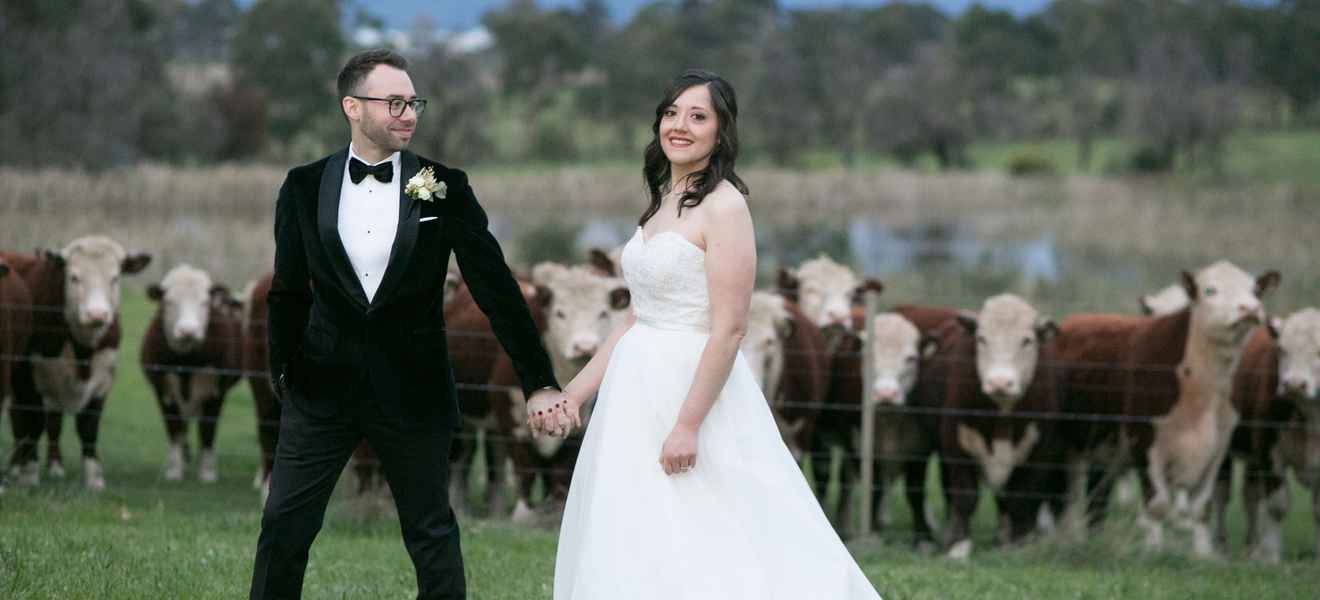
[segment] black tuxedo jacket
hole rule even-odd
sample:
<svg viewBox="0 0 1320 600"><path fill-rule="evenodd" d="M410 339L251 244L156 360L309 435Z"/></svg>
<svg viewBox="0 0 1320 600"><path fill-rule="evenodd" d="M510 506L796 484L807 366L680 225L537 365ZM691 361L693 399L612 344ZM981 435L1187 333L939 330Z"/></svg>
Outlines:
<svg viewBox="0 0 1320 600"><path fill-rule="evenodd" d="M404 151L394 184L399 185L399 222L386 271L372 301L368 302L344 249L337 227L340 195L348 149L288 172L276 204L274 274L268 298L268 345L271 374L286 385L285 398L311 416L336 416L364 375L383 414L418 424L435 423L434 417L459 426L453 375L449 363L442 307L444 284L451 249L476 302L487 316L500 343L511 357L525 393L558 385L529 310L464 173ZM410 198L402 191L408 180L428 166L446 187L445 197L424 201Z"/></svg>

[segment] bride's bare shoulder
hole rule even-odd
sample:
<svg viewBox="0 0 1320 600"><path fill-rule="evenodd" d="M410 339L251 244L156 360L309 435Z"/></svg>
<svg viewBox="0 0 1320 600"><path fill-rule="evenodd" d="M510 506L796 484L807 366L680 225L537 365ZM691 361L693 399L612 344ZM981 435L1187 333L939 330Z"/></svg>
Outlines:
<svg viewBox="0 0 1320 600"><path fill-rule="evenodd" d="M720 182L712 192L708 194L702 205L708 205L708 211L710 215L717 217L744 214L750 214L746 198L728 179Z"/></svg>

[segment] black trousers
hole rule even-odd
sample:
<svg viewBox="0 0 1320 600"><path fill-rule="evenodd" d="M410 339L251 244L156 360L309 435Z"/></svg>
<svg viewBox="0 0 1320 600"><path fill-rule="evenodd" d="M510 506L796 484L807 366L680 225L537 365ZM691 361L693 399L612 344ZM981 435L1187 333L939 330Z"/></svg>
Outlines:
<svg viewBox="0 0 1320 600"><path fill-rule="evenodd" d="M279 438L271 479L270 494L264 509L250 593L252 600L300 598L309 550L323 523L325 510L335 484L353 450L365 436L377 454L396 505L404 542L415 568L420 599L462 600L466 595L458 525L448 499L448 459L453 430L451 423L415 423L382 416L366 385L359 384L343 401L334 418L311 416L298 407L303 398L284 399ZM302 392L296 388L288 392L294 397Z"/></svg>

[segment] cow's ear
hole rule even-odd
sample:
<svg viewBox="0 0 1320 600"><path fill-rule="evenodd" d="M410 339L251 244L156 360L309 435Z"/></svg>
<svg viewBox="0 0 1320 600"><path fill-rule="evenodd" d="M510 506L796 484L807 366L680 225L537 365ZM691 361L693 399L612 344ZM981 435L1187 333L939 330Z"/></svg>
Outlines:
<svg viewBox="0 0 1320 600"><path fill-rule="evenodd" d="M619 287L610 291L609 296L609 302L612 310L622 310L629 307L631 303L631 297L630 290L626 287Z"/></svg>
<svg viewBox="0 0 1320 600"><path fill-rule="evenodd" d="M1265 324L1268 332L1272 339L1277 341L1280 337L1283 324L1283 320L1276 316L1272 316L1266 320Z"/></svg>
<svg viewBox="0 0 1320 600"><path fill-rule="evenodd" d="M615 263L605 251L599 248L591 248L588 252L588 264L594 269L606 276L613 277L617 276L617 271Z"/></svg>
<svg viewBox="0 0 1320 600"><path fill-rule="evenodd" d="M160 302L164 297L164 288L158 283L153 283L147 286L146 291L147 296L151 301Z"/></svg>
<svg viewBox="0 0 1320 600"><path fill-rule="evenodd" d="M1138 302L1139 310L1142 315L1149 316L1153 315L1154 311L1149 302L1149 299L1144 295L1138 297Z"/></svg>
<svg viewBox="0 0 1320 600"><path fill-rule="evenodd" d="M135 274L140 272L146 268L150 263L152 258L150 254L146 253L131 253L122 260L121 267L121 272L128 274Z"/></svg>
<svg viewBox="0 0 1320 600"><path fill-rule="evenodd" d="M1059 334L1060 330L1058 325L1054 320L1047 317L1040 317L1037 321L1035 328L1039 344L1043 345L1051 340Z"/></svg>
<svg viewBox="0 0 1320 600"><path fill-rule="evenodd" d="M919 343L919 353L922 359L931 359L939 349L939 339L929 334L923 334Z"/></svg>
<svg viewBox="0 0 1320 600"><path fill-rule="evenodd" d="M65 260L62 254L57 251L49 249L39 249L38 253L57 267L62 269L65 265Z"/></svg>
<svg viewBox="0 0 1320 600"><path fill-rule="evenodd" d="M537 305L543 308L549 306L553 299L553 293L550 288L542 285L536 285L533 298Z"/></svg>
<svg viewBox="0 0 1320 600"><path fill-rule="evenodd" d="M956 318L958 322L967 333L974 334L978 331L978 317L977 313L965 310L959 310Z"/></svg>
<svg viewBox="0 0 1320 600"><path fill-rule="evenodd" d="M877 294L882 293L885 288L884 284L879 280L875 278L867 278L855 288L852 299L854 303L865 303L866 292L873 292Z"/></svg>
<svg viewBox="0 0 1320 600"><path fill-rule="evenodd" d="M209 291L210 300L212 305L217 307L241 305L234 297L228 287L222 284L213 284Z"/></svg>
<svg viewBox="0 0 1320 600"><path fill-rule="evenodd" d="M1267 295L1279 285L1281 281L1281 276L1278 271L1272 270L1262 275L1257 279L1256 286L1256 297L1261 298Z"/></svg>
<svg viewBox="0 0 1320 600"><path fill-rule="evenodd" d="M800 281L794 273L787 268L781 267L778 272L777 281L777 286L780 294L785 298L793 302L799 302Z"/></svg>
<svg viewBox="0 0 1320 600"><path fill-rule="evenodd" d="M1191 302L1196 302L1199 298L1199 290L1194 276L1189 272L1185 270L1181 272L1181 282L1188 295Z"/></svg>

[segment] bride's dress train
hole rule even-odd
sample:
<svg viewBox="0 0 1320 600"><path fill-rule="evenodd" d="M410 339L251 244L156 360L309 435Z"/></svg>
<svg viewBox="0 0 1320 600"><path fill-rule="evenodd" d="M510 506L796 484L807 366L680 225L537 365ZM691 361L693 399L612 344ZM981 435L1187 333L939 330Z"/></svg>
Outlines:
<svg viewBox="0 0 1320 600"><path fill-rule="evenodd" d="M672 429L692 381L709 331L709 308L702 251L674 231L646 239L640 228L623 250L621 261L637 320L613 350L575 468L562 523L555 571L554 600L826 600L879 599L877 594L834 531L781 438L766 401L741 353L737 356L726 385L700 429L695 469L672 477L665 474L658 462L663 442Z"/></svg>

